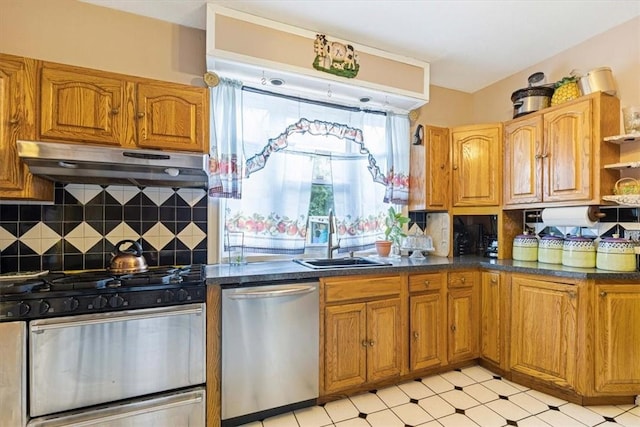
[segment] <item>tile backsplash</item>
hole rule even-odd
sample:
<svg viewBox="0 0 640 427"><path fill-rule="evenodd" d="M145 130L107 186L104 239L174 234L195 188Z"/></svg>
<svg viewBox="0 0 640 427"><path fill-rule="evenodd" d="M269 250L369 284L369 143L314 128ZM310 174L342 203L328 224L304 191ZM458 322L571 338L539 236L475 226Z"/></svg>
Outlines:
<svg viewBox="0 0 640 427"><path fill-rule="evenodd" d="M143 254L149 266L202 264L207 262L207 196L204 190L147 187L143 188L117 185L109 186L74 184L56 184L54 204L0 204L0 273L19 271L104 269L108 266L115 246L119 241L127 239L139 241L143 248Z"/></svg>

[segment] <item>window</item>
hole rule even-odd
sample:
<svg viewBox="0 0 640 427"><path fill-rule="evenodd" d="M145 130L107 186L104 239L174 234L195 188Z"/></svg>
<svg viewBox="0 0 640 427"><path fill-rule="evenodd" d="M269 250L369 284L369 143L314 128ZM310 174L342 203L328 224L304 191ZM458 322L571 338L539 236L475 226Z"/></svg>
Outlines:
<svg viewBox="0 0 640 427"><path fill-rule="evenodd" d="M336 234L342 252L372 248L382 229L382 218L389 207L384 202L388 189L385 184L391 160L388 145L388 118L384 113L358 111L251 91L242 90L242 131L244 152L248 177L242 180L242 199L222 199L221 237L233 233L243 233L245 257L268 254L293 256L326 254L329 209L334 211L337 223ZM408 146L408 118L406 126ZM227 253L222 246L222 255Z"/></svg>

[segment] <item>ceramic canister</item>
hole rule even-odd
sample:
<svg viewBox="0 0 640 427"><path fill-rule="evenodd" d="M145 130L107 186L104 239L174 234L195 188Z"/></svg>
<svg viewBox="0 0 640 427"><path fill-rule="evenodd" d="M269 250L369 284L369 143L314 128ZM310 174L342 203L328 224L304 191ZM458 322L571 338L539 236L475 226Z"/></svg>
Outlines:
<svg viewBox="0 0 640 427"><path fill-rule="evenodd" d="M553 264L562 264L562 258L564 238L557 236L549 235L541 238L538 248L538 262Z"/></svg>
<svg viewBox="0 0 640 427"><path fill-rule="evenodd" d="M530 235L525 233L525 234L518 235L514 238L513 245L513 259L521 261L537 261L538 253L538 239L534 235Z"/></svg>
<svg viewBox="0 0 640 427"><path fill-rule="evenodd" d="M619 236L614 234L611 238L603 238L598 245L596 260L596 267L599 269L615 271L622 271L627 272L636 270L636 262L635 249L632 242Z"/></svg>
<svg viewBox="0 0 640 427"><path fill-rule="evenodd" d="M562 259L562 264L566 266L586 268L594 268L596 265L596 253L595 244L592 239L578 236L575 236L566 238L563 244Z"/></svg>

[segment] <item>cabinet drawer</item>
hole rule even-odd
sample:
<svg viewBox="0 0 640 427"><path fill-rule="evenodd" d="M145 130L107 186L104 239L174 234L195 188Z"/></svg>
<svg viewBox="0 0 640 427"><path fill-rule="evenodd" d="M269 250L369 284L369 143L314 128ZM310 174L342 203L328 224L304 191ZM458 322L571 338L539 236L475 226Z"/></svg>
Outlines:
<svg viewBox="0 0 640 427"><path fill-rule="evenodd" d="M469 287L473 286L475 279L475 272L469 271L462 272L450 272L448 275L448 287L451 288Z"/></svg>
<svg viewBox="0 0 640 427"><path fill-rule="evenodd" d="M444 281L444 275L441 273L430 273L426 274L418 274L409 276L409 292L415 292L437 290L441 288Z"/></svg>
<svg viewBox="0 0 640 427"><path fill-rule="evenodd" d="M356 278L352 277L329 278L323 280L325 287L325 299L326 303L350 300L375 298L391 296L400 294L401 284L400 276L369 276L361 278Z"/></svg>

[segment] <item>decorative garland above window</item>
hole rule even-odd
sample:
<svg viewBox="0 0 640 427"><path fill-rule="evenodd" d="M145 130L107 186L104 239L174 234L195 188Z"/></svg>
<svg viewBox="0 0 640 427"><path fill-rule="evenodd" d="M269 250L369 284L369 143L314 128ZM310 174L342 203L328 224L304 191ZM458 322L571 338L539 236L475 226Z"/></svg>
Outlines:
<svg viewBox="0 0 640 427"><path fill-rule="evenodd" d="M314 43L314 50L316 56L312 66L317 70L348 78L353 78L357 76L359 69L359 65L357 62L357 55L352 45L338 42L329 42L324 34L317 34Z"/></svg>

